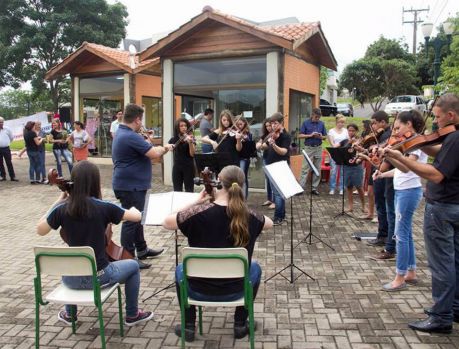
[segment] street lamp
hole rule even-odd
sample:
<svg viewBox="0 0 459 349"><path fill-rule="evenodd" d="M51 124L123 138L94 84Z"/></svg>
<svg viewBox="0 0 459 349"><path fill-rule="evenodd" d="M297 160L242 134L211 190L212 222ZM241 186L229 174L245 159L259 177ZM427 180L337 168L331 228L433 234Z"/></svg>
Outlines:
<svg viewBox="0 0 459 349"><path fill-rule="evenodd" d="M423 35L425 39L426 55L427 57L428 53L428 47L429 45L434 48L435 58L433 63L434 69L434 87L437 83L440 74L441 56L441 48L445 45L449 46L451 42L451 37L453 33L454 29L454 23L447 21L441 24L446 35L447 39L445 40L441 38L437 35L433 40L429 41L434 26L432 23L426 22L421 25Z"/></svg>

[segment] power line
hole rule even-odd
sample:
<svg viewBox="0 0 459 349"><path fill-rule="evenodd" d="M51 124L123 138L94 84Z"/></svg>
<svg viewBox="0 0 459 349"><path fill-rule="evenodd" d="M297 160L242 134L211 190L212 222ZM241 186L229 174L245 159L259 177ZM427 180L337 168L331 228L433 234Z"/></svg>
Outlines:
<svg viewBox="0 0 459 349"><path fill-rule="evenodd" d="M443 12L448 2L448 0L446 0L437 17L434 23L434 25L435 25Z"/></svg>
<svg viewBox="0 0 459 349"><path fill-rule="evenodd" d="M402 24L408 24L412 23L413 25L413 45L412 50L414 56L416 54L417 40L417 24L422 22L422 20L418 18L418 13L427 12L429 11L429 6L428 8L420 9L413 9L413 8L406 10L402 7ZM405 12L412 13L413 13L413 21L406 21L404 20L404 16Z"/></svg>

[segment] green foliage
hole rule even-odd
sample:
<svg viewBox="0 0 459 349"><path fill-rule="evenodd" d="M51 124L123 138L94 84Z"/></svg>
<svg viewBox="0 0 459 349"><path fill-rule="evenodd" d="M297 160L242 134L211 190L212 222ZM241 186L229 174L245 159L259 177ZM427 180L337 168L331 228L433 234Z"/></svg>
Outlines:
<svg viewBox="0 0 459 349"><path fill-rule="evenodd" d="M320 94L318 95L322 95L323 91L325 90L328 78L328 69L325 67L321 66L320 69Z"/></svg>
<svg viewBox="0 0 459 349"><path fill-rule="evenodd" d="M454 20L455 26L455 31L453 32L457 34L453 36L449 54L443 61L441 66L441 70L442 74L438 85L439 89L454 93L459 94L459 13L457 13Z"/></svg>
<svg viewBox="0 0 459 349"><path fill-rule="evenodd" d="M8 90L0 93L0 115L7 119L12 119L33 114L37 112L53 110L53 105L49 96L49 92L45 91L42 93L34 96L31 92L22 90Z"/></svg>
<svg viewBox="0 0 459 349"><path fill-rule="evenodd" d="M35 94L39 94L48 89L56 110L64 92L59 87L64 78L59 78L48 83L44 83L44 74L51 68L56 65L85 41L92 42L116 48L126 33L127 15L126 7L118 2L112 5L103 0L10 0L2 2L1 13L6 15L0 17L0 58L6 58L5 62L0 63L0 68L7 76L0 81L0 87L19 81L31 80Z"/></svg>
<svg viewBox="0 0 459 349"><path fill-rule="evenodd" d="M367 48L364 58L379 58L385 60L400 59L409 62L414 63L414 58L412 54L408 53L408 46L404 43L399 40L391 39L387 39L382 36L378 40L373 43Z"/></svg>

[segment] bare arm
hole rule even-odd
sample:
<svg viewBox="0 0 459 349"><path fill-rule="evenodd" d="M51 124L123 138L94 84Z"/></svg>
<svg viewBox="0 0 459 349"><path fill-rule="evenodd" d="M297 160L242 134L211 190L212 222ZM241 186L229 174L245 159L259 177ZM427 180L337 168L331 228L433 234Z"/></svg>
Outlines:
<svg viewBox="0 0 459 349"><path fill-rule="evenodd" d="M137 222L141 221L142 215L140 211L136 208L135 207L131 207L129 210L125 210L125 211L122 218L123 221L136 222Z"/></svg>
<svg viewBox="0 0 459 349"><path fill-rule="evenodd" d="M174 149L172 144L166 144L168 145L154 147L150 148L150 150L144 155L147 156L150 160L156 159L161 157L169 151Z"/></svg>

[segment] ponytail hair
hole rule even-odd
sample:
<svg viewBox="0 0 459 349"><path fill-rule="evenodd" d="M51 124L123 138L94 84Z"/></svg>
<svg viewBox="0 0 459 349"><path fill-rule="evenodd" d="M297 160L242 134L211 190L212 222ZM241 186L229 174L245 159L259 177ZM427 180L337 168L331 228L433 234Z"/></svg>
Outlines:
<svg viewBox="0 0 459 349"><path fill-rule="evenodd" d="M415 133L420 133L423 131L425 122L424 123L424 119L422 116L418 111L414 110L409 110L411 111L404 111L399 114L398 114L397 118L401 123L406 124L410 121L414 130L417 132Z"/></svg>
<svg viewBox="0 0 459 349"><path fill-rule="evenodd" d="M228 203L226 211L230 219L230 233L235 247L246 247L250 241L249 222L250 213L244 198L242 188L245 181L245 176L243 172L239 167L232 165L224 167L219 175L223 188L228 192Z"/></svg>

